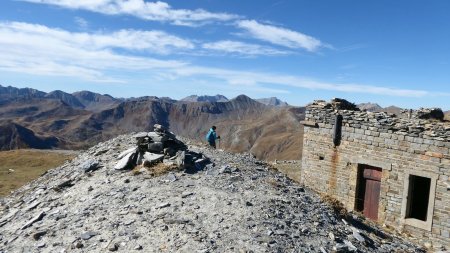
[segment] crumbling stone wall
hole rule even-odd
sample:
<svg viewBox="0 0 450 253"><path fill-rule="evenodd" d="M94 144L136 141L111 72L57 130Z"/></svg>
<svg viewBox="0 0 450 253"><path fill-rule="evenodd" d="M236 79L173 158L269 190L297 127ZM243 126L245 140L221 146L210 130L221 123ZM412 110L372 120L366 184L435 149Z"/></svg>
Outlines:
<svg viewBox="0 0 450 253"><path fill-rule="evenodd" d="M302 170L302 182L307 186L319 192L331 195L343 203L350 210L355 210L359 168L365 165L381 168L381 180L378 211L378 222L408 233L417 238L423 243L432 244L434 248L444 247L450 245L449 233L450 229L450 124L424 115L425 110L409 112L405 115L398 116L381 112L370 112L360 111L352 104L342 99L334 99L329 103L322 101L317 101L307 106L304 124L304 136ZM425 222L404 218L408 200L410 175L429 178L431 182L428 213L430 218ZM337 144L333 140L333 131L337 114L342 116L342 125L341 138Z"/></svg>

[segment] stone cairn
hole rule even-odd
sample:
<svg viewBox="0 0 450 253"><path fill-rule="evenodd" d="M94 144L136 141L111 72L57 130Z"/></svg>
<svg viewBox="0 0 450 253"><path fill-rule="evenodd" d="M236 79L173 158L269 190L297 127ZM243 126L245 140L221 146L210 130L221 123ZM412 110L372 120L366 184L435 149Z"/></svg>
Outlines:
<svg viewBox="0 0 450 253"><path fill-rule="evenodd" d="M201 154L190 151L187 150L187 146L181 141L176 138L175 134L169 131L164 127L155 123L153 132L142 132L138 133L133 136L137 142L135 147L126 150L117 157L119 160L114 167L115 170L123 170L132 169L138 165L142 165L146 167L150 167L161 162L168 166L173 165L179 166L178 168L187 170L190 169L202 169L205 165L209 163L209 159Z"/></svg>

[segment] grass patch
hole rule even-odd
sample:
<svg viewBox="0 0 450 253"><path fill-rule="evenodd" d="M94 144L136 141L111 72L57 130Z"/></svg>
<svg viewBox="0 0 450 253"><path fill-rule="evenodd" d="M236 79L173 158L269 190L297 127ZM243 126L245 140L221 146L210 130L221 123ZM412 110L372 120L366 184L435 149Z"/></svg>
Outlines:
<svg viewBox="0 0 450 253"><path fill-rule="evenodd" d="M141 174L142 170L145 169L148 171L149 175L153 177L157 177L163 175L164 175L171 171L178 171L179 169L178 165L172 164L157 163L153 165L148 167L146 166L139 165L135 167L132 171L132 175L137 175Z"/></svg>
<svg viewBox="0 0 450 253"><path fill-rule="evenodd" d="M76 155L54 151L36 150L13 150L11 151L6 151L0 152L0 196L7 196L10 192L19 188L25 184L37 178L48 170L62 165L65 161L73 159Z"/></svg>
<svg viewBox="0 0 450 253"><path fill-rule="evenodd" d="M329 195L325 194L321 194L321 196L322 200L323 200L331 205L335 213L341 217L346 218L347 218L349 214L347 210L342 203L333 197Z"/></svg>

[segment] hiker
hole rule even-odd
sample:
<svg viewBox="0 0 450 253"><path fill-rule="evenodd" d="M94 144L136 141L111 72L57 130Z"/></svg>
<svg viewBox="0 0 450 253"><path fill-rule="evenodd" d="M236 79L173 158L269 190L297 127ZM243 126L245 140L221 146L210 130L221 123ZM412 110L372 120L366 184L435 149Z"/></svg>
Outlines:
<svg viewBox="0 0 450 253"><path fill-rule="evenodd" d="M216 130L216 126L212 126L207 135L206 134L206 139L211 147L216 148L216 139L220 139L220 136L217 136Z"/></svg>

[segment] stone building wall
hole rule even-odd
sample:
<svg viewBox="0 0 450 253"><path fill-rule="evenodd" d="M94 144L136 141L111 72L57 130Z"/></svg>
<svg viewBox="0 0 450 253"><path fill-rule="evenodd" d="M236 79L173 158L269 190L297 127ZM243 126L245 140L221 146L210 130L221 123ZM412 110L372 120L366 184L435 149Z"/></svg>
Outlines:
<svg viewBox="0 0 450 253"><path fill-rule="evenodd" d="M362 171L365 165L381 168L381 176L379 196L378 217L377 221L408 233L415 237L423 243L432 243L434 247L446 246L450 245L450 126L449 122L443 122L427 119L419 111L410 112L406 118L398 117L381 112L376 113L359 111L353 105L344 100L335 99L330 104L323 101L316 101L307 107L305 120L302 168L302 182L307 186L319 192L333 196L341 202L350 210L356 210L356 197L362 198L358 192L362 184L360 179ZM426 221L409 218L405 218L409 212L410 198L417 192L410 192L412 188L410 180L417 184L414 180L420 177L426 178L430 184L430 190ZM340 144L336 145L333 141L333 135L335 120L337 114L342 115L342 127Z"/></svg>

